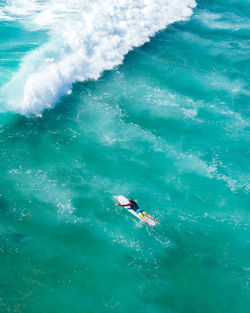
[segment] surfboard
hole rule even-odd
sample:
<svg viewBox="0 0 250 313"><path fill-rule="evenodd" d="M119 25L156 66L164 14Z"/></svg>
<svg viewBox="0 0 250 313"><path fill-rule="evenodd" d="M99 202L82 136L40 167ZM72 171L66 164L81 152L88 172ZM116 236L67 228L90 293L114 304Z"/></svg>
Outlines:
<svg viewBox="0 0 250 313"><path fill-rule="evenodd" d="M129 200L125 197L121 195L120 194L117 198L120 204L124 205L129 203ZM130 208L130 206L124 206L125 209L129 212L135 216L143 222L146 223L146 222L141 219L136 213L135 211ZM156 222L150 218L145 216L145 217L150 224L151 226L155 226L156 224Z"/></svg>

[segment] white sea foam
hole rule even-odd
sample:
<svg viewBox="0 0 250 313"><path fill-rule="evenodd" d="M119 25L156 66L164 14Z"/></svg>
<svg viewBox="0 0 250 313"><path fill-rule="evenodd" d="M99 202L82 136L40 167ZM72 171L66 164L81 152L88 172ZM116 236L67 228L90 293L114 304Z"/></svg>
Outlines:
<svg viewBox="0 0 250 313"><path fill-rule="evenodd" d="M61 97L70 93L73 83L90 79L98 79L103 71L109 70L122 63L124 56L134 47L140 46L158 31L175 22L187 19L192 14L192 10L195 6L195 0L98 0L92 1L88 0L48 0L44 1L30 0L10 0L4 10L10 18L15 18L22 22L26 27L32 30L48 30L49 41L41 47L24 58L19 71L1 90L10 109L26 115L37 114L46 108L53 107Z"/></svg>
<svg viewBox="0 0 250 313"><path fill-rule="evenodd" d="M3 21L12 21L15 19L7 15L5 15L5 13L1 11L1 8L0 11L0 22Z"/></svg>

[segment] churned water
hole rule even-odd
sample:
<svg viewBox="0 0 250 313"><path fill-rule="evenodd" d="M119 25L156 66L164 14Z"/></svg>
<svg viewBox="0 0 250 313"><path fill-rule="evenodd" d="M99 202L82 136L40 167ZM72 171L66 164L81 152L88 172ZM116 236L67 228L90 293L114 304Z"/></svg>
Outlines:
<svg viewBox="0 0 250 313"><path fill-rule="evenodd" d="M222 0L164 0L113 1L7 0L0 2L0 217L0 312L45 313L112 312L175 313L249 313L250 307L249 154L249 92L250 1ZM120 207L115 207L115 195L133 196L142 208L159 220L160 224L152 228L142 223Z"/></svg>

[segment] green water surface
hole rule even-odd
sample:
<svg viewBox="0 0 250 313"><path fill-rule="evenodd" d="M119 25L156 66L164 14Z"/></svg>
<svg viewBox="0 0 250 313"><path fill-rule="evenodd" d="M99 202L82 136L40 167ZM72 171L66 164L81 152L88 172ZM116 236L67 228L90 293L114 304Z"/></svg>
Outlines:
<svg viewBox="0 0 250 313"><path fill-rule="evenodd" d="M249 22L249 3L245 1L206 1L200 1L190 21L177 23L156 35L150 42L128 54L122 65L104 74L99 80L75 84L71 95L62 99L54 109L44 111L41 117L26 117L10 112L0 114L0 311L29 313L128 312L159 313L248 313L250 309L249 266L250 255L249 236ZM29 32L12 21L0 25L1 66L0 85L9 80L19 68L23 57L46 40L46 33ZM159 220L157 227L152 228L141 223L122 208L114 206L115 196L120 194L134 197L142 208Z"/></svg>

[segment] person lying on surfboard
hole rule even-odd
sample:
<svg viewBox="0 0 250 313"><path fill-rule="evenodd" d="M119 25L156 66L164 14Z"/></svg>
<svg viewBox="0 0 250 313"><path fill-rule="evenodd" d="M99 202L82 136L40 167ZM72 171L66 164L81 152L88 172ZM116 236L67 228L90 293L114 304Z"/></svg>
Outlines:
<svg viewBox="0 0 250 313"><path fill-rule="evenodd" d="M128 198L129 202L128 204L120 204L118 203L114 205L124 206L123 207L129 206L133 211L135 211L138 216L141 219L146 222L151 226L151 225L145 217L145 216L152 219L153 220L157 223L159 222L153 217L148 214L140 208L139 207L137 203L132 198Z"/></svg>

